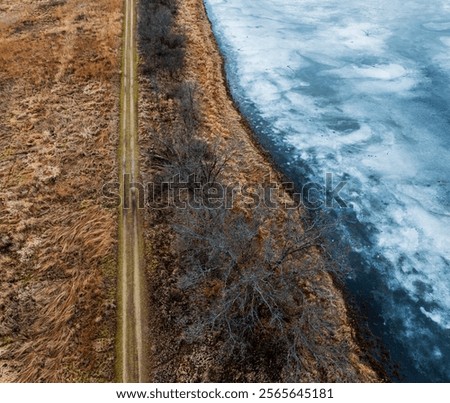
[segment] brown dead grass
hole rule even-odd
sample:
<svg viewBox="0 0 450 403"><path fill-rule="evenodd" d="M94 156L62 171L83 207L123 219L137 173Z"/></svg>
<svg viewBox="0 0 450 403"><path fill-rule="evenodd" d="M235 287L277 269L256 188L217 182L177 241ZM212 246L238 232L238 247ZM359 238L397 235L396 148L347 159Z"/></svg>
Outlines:
<svg viewBox="0 0 450 403"><path fill-rule="evenodd" d="M24 1L4 0L0 6L0 140L0 369L0 382L16 381L49 382L113 380L115 313L115 281L116 213L102 204L101 186L116 177L116 160L121 20L122 0L57 0Z"/></svg>

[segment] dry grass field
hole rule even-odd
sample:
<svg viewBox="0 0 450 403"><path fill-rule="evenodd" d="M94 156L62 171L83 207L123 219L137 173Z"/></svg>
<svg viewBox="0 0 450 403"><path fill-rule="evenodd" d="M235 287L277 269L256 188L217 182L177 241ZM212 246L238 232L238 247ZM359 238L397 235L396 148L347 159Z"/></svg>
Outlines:
<svg viewBox="0 0 450 403"><path fill-rule="evenodd" d="M113 377L116 278L116 210L102 204L101 191L102 184L115 179L118 132L118 117L122 0L2 0L0 4L0 305L0 382L23 381L43 382L88 381L111 381Z"/></svg>

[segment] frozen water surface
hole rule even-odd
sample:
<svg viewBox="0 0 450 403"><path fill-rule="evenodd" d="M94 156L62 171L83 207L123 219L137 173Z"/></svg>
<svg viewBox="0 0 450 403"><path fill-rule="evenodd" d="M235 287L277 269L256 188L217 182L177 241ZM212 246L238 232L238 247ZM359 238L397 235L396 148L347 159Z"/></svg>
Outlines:
<svg viewBox="0 0 450 403"><path fill-rule="evenodd" d="M354 248L371 269L365 278L374 281L369 300L378 302L382 323L380 331L395 358L403 363L405 380L450 381L450 214L449 210L450 138L450 1L398 0L205 0L214 31L225 56L228 75L233 95L256 129L265 130L286 157L306 165L309 178L320 180L327 171L348 180L344 197L367 234L352 230L352 222L344 223L343 233L350 234Z"/></svg>

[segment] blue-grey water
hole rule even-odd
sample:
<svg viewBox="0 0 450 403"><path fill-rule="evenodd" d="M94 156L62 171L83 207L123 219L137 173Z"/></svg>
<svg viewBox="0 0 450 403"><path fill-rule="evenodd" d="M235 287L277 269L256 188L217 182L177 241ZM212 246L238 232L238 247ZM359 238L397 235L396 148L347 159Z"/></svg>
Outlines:
<svg viewBox="0 0 450 403"><path fill-rule="evenodd" d="M326 173L332 173L335 182L343 179L348 182L340 194L349 206L338 213L342 222L340 232L352 246L351 260L353 269L348 281L359 302L363 304L373 331L383 339L393 359L399 363L401 379L408 381L450 381L450 188L450 0L398 0L204 0L216 37L226 60L226 69L232 94L243 112L290 175L322 182Z"/></svg>

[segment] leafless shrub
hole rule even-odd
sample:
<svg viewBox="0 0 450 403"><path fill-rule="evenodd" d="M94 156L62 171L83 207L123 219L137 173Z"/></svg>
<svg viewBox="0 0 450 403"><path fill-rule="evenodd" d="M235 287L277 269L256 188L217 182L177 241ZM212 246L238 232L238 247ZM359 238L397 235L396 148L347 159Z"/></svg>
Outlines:
<svg viewBox="0 0 450 403"><path fill-rule="evenodd" d="M181 185L192 193L196 190L201 190L206 185L216 183L219 179L228 157L222 157L217 145L211 145L196 134L201 119L196 98L196 86L189 82L183 82L176 91L174 97L177 104L177 113L175 119L176 123L153 135L155 146L151 151L151 157L152 165L156 172L153 180L158 190L163 191L171 187Z"/></svg>
<svg viewBox="0 0 450 403"><path fill-rule="evenodd" d="M305 311L305 295L301 285L315 274L307 255L319 239L317 227L310 227L305 231L299 227L287 233L288 224L281 228L269 227L267 223L275 219L269 210L261 210L251 217L225 209L210 210L205 208L179 211L177 217L180 223L174 226L178 236L178 247L181 271L177 285L189 296L190 323L184 334L187 343L201 343L208 334L218 332L223 340L222 354L224 360L233 361L238 355L253 363L254 359L272 363L272 369L266 368L279 376L284 367L294 367L297 377L304 358L299 348L300 344L314 351L310 337L314 332L298 324Z"/></svg>
<svg viewBox="0 0 450 403"><path fill-rule="evenodd" d="M181 70L183 66L185 53L185 35L173 31L173 21L177 11L177 5L176 1L168 0L158 0L154 1L140 1L139 14L140 21L138 31L140 38L140 48L143 61L143 72L152 75L160 73L157 69L163 69L173 75Z"/></svg>

